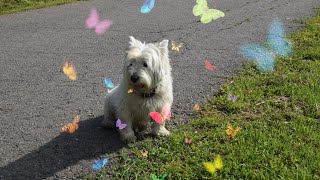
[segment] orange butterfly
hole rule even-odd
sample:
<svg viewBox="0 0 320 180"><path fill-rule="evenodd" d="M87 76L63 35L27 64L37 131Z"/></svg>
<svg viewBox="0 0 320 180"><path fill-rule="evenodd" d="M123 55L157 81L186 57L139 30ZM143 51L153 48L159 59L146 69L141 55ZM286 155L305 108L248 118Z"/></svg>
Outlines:
<svg viewBox="0 0 320 180"><path fill-rule="evenodd" d="M65 126L60 129L60 132L64 133L63 132L72 134L73 133L79 128L78 125L78 123L80 119L80 115L78 115L73 119L72 123L69 123L65 125Z"/></svg>
<svg viewBox="0 0 320 180"><path fill-rule="evenodd" d="M143 157L148 157L148 151L141 151L143 150L140 151Z"/></svg>
<svg viewBox="0 0 320 180"><path fill-rule="evenodd" d="M227 135L231 135L234 139L235 137L239 131L241 129L239 127L234 130L231 124L230 125L229 123L228 128L226 131Z"/></svg>
<svg viewBox="0 0 320 180"><path fill-rule="evenodd" d="M200 109L200 108L199 104L195 104L193 108L194 111L199 111Z"/></svg>

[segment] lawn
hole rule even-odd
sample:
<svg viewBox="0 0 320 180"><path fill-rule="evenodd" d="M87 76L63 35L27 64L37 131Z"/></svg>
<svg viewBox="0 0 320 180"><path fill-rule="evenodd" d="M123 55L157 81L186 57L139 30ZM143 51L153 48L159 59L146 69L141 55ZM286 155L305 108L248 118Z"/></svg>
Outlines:
<svg viewBox="0 0 320 180"><path fill-rule="evenodd" d="M73 2L78 1L82 1L80 0L0 0L0 15L5 14L13 13L23 11L29 10L42 8L52 6L64 4Z"/></svg>
<svg viewBox="0 0 320 180"><path fill-rule="evenodd" d="M173 132L171 137L163 138L147 138L140 142L129 144L130 149L124 148L116 155L106 155L112 158L118 158L119 166L114 166L112 174L114 179L151 179L151 174L160 175L167 173L167 179L320 179L320 89L320 12L318 8L315 17L303 20L305 26L289 36L293 45L293 55L287 58L278 58L276 62L275 71L268 73L263 73L257 70L253 64L247 63L239 75L231 79L221 87L220 93L212 98L200 111L198 117L189 124L184 125L174 130L169 121L169 128ZM202 162L213 162L215 155L220 155L223 163L223 168L212 174L206 171ZM226 133L229 124L235 128L241 128L234 138ZM228 100L228 95L231 92L239 97L235 102ZM107 173L103 170L94 178L103 180ZM191 144L185 144L185 137L193 139ZM83 178L92 179L93 175L85 174ZM149 153L146 158L141 153L146 151Z"/></svg>

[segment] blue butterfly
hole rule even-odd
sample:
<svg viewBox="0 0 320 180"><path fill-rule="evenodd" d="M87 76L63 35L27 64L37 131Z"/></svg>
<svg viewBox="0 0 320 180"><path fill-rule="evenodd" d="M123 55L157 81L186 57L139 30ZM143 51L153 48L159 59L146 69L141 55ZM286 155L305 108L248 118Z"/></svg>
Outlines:
<svg viewBox="0 0 320 180"><path fill-rule="evenodd" d="M145 0L144 4L143 5L140 10L141 13L148 13L153 9L155 2L155 0Z"/></svg>
<svg viewBox="0 0 320 180"><path fill-rule="evenodd" d="M105 77L104 82L107 88L111 89L114 88L114 84L112 83L111 79L106 79Z"/></svg>
<svg viewBox="0 0 320 180"><path fill-rule="evenodd" d="M100 170L102 168L106 165L109 159L110 158L106 158L102 160L94 160L96 161L92 164L92 168L96 171Z"/></svg>
<svg viewBox="0 0 320 180"><path fill-rule="evenodd" d="M254 61L258 69L262 71L273 71L274 69L274 61L275 63L274 57L277 55L284 57L288 57L291 54L292 50L292 46L289 40L285 39L285 34L283 24L278 20L274 20L270 25L268 30L267 41L267 45L265 46L258 44L250 44L242 46L240 49L241 54L246 58Z"/></svg>

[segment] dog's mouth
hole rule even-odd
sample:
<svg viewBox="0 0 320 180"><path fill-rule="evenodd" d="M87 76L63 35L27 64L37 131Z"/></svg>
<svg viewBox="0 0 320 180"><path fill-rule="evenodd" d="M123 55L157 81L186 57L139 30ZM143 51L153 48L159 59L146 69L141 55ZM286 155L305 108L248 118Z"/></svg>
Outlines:
<svg viewBox="0 0 320 180"><path fill-rule="evenodd" d="M133 85L133 89L138 91L142 91L145 90L145 86L143 85Z"/></svg>

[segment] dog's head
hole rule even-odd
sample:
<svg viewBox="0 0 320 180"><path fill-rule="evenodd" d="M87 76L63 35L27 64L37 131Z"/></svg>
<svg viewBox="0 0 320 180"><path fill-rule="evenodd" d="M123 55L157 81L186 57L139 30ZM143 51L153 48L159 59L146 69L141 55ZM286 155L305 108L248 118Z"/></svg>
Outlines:
<svg viewBox="0 0 320 180"><path fill-rule="evenodd" d="M124 64L124 77L126 80L128 87L132 88L136 91L143 92L149 92L155 89L160 82L162 81L164 76L171 76L171 67L169 62L168 53L168 40L164 40L158 43L154 43L145 44L131 36L130 37L130 45L126 53L126 61Z"/></svg>

